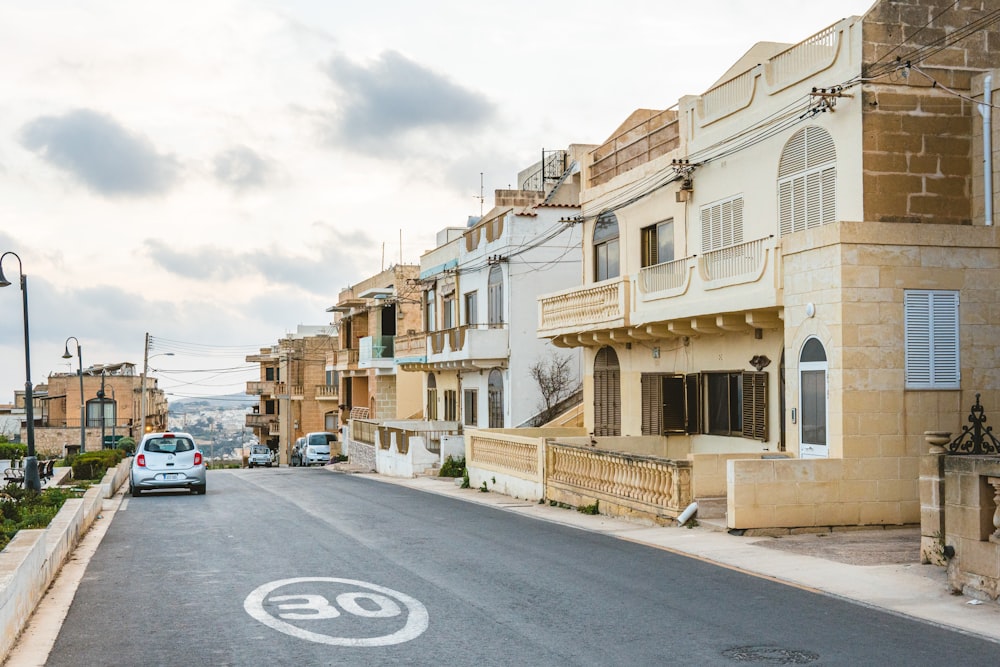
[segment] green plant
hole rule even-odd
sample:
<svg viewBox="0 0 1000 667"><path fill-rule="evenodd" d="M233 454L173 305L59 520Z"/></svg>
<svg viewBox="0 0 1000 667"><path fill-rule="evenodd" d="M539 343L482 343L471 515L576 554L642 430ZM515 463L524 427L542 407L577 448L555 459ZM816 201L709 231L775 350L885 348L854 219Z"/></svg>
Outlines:
<svg viewBox="0 0 1000 667"><path fill-rule="evenodd" d="M79 454L74 457L72 462L73 478L77 480L93 480L100 479L108 469L118 464L125 457L122 449L102 449Z"/></svg>
<svg viewBox="0 0 1000 667"><path fill-rule="evenodd" d="M595 515L599 514L599 501L595 500L594 504L586 505L582 505L577 507L577 511L584 514L591 515Z"/></svg>
<svg viewBox="0 0 1000 667"><path fill-rule="evenodd" d="M0 442L0 459L18 460L22 458L26 455L27 449L26 445L20 443Z"/></svg>
<svg viewBox="0 0 1000 667"><path fill-rule="evenodd" d="M470 479L467 469L462 476L463 477L463 481L460 488L466 489L471 487Z"/></svg>
<svg viewBox="0 0 1000 667"><path fill-rule="evenodd" d="M55 487L38 492L25 490L18 485L10 484L3 490L7 497L0 500L0 551L6 546L17 531L23 529L46 528L67 499L77 496L70 491Z"/></svg>
<svg viewBox="0 0 1000 667"><path fill-rule="evenodd" d="M439 472L439 477L464 477L466 473L466 462L464 457L453 458L451 455L448 455L443 463Z"/></svg>
<svg viewBox="0 0 1000 667"><path fill-rule="evenodd" d="M119 439L116 444L117 448L123 451L125 456L129 456L133 454L136 448L136 443L134 439L128 436L126 436Z"/></svg>
<svg viewBox="0 0 1000 667"><path fill-rule="evenodd" d="M482 484L479 488L479 491L485 493L489 491L486 481L484 480Z"/></svg>
<svg viewBox="0 0 1000 667"><path fill-rule="evenodd" d="M699 526L700 525L696 519L690 519L689 521L685 523L685 525L688 529L692 529Z"/></svg>

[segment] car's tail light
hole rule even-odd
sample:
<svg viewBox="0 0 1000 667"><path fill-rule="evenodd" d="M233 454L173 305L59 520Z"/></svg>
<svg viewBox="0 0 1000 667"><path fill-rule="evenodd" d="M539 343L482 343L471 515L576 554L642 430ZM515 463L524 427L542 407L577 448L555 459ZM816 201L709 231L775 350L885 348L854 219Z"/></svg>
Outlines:
<svg viewBox="0 0 1000 667"><path fill-rule="evenodd" d="M144 454L138 454L136 462L138 467L144 467L146 466L146 462Z"/></svg>
<svg viewBox="0 0 1000 667"><path fill-rule="evenodd" d="M194 457L194 465L200 465L202 464L203 458L201 452L196 451Z"/></svg>

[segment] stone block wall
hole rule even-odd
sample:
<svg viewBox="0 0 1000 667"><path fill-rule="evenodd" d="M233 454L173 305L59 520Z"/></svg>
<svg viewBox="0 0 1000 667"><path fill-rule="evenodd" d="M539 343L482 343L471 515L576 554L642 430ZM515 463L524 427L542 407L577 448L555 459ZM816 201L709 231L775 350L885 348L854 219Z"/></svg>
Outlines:
<svg viewBox="0 0 1000 667"><path fill-rule="evenodd" d="M895 65L919 58L917 50L984 16L989 2L953 3L949 0L884 0L876 4L863 21L863 72L873 79L864 85L862 96L863 109L864 219L883 222L932 222L942 224L972 224L972 165L974 126L979 122L974 103L957 96L971 94L973 76L1000 64L996 48L1000 43L1000 28L993 24L906 68L894 69Z"/></svg>
<svg viewBox="0 0 1000 667"><path fill-rule="evenodd" d="M969 596L996 601L1000 596L1000 531L993 522L998 517L997 499L1000 494L1000 456L985 456L946 455L944 462L945 484L945 542L955 550L947 567L950 587Z"/></svg>

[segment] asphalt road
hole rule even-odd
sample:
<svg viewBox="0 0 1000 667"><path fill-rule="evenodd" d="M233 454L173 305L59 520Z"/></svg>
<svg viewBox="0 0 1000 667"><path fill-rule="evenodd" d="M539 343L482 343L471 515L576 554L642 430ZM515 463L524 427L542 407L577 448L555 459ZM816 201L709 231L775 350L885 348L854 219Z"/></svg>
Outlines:
<svg viewBox="0 0 1000 667"><path fill-rule="evenodd" d="M706 665L763 664L882 665L1000 664L1000 645L948 630L652 548L479 505L327 470L284 468L210 472L207 496L166 493L125 500L85 575L47 664L52 665Z"/></svg>

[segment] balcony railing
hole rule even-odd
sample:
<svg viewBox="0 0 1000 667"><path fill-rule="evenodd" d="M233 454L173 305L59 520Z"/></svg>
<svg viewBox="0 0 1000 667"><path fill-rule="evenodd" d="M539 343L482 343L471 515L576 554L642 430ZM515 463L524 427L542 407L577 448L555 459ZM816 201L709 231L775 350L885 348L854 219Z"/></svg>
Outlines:
<svg viewBox="0 0 1000 667"><path fill-rule="evenodd" d="M363 368L392 366L394 357L394 336L367 336L359 340L358 365Z"/></svg>
<svg viewBox="0 0 1000 667"><path fill-rule="evenodd" d="M703 281L709 283L706 288L716 287L755 280L762 275L766 265L767 251L773 244L773 235L768 237L704 253L699 260L699 266Z"/></svg>
<svg viewBox="0 0 1000 667"><path fill-rule="evenodd" d="M276 383L273 381L248 381L247 384L246 394L251 395L271 395L275 394L275 387Z"/></svg>
<svg viewBox="0 0 1000 667"><path fill-rule="evenodd" d="M576 505L591 499L599 501L603 506L615 505L626 510L661 517L676 517L692 502L691 461L662 459L638 455L597 450L587 447L565 444L549 443L546 447L546 497L559 500L561 492Z"/></svg>
<svg viewBox="0 0 1000 667"><path fill-rule="evenodd" d="M415 332L402 335L397 335L395 338L394 349L396 358L404 358L425 357L427 353L427 335L423 332Z"/></svg>
<svg viewBox="0 0 1000 667"><path fill-rule="evenodd" d="M376 440L375 436L380 422L374 420L356 419L351 419L350 424L350 436L352 440L370 445L374 445Z"/></svg>
<svg viewBox="0 0 1000 667"><path fill-rule="evenodd" d="M836 59L842 33L838 23L827 28L774 56L767 63L767 80L772 89L779 89L796 82L808 75L828 67Z"/></svg>
<svg viewBox="0 0 1000 667"><path fill-rule="evenodd" d="M585 330L607 325L628 326L629 283L627 277L619 277L581 288L539 298L539 333L546 333L569 329Z"/></svg>
<svg viewBox="0 0 1000 667"><path fill-rule="evenodd" d="M692 262L692 258L683 258L642 268L639 273L638 285L640 290L643 294L651 294L665 292L672 292L683 293L689 285Z"/></svg>
<svg viewBox="0 0 1000 667"><path fill-rule="evenodd" d="M259 414L255 413L245 415L245 426L255 428L261 428L266 426L273 422L277 422L277 416L275 415Z"/></svg>
<svg viewBox="0 0 1000 667"><path fill-rule="evenodd" d="M332 385L315 385L315 397L322 400L327 399L333 399L335 400L339 398L339 390L338 386Z"/></svg>

